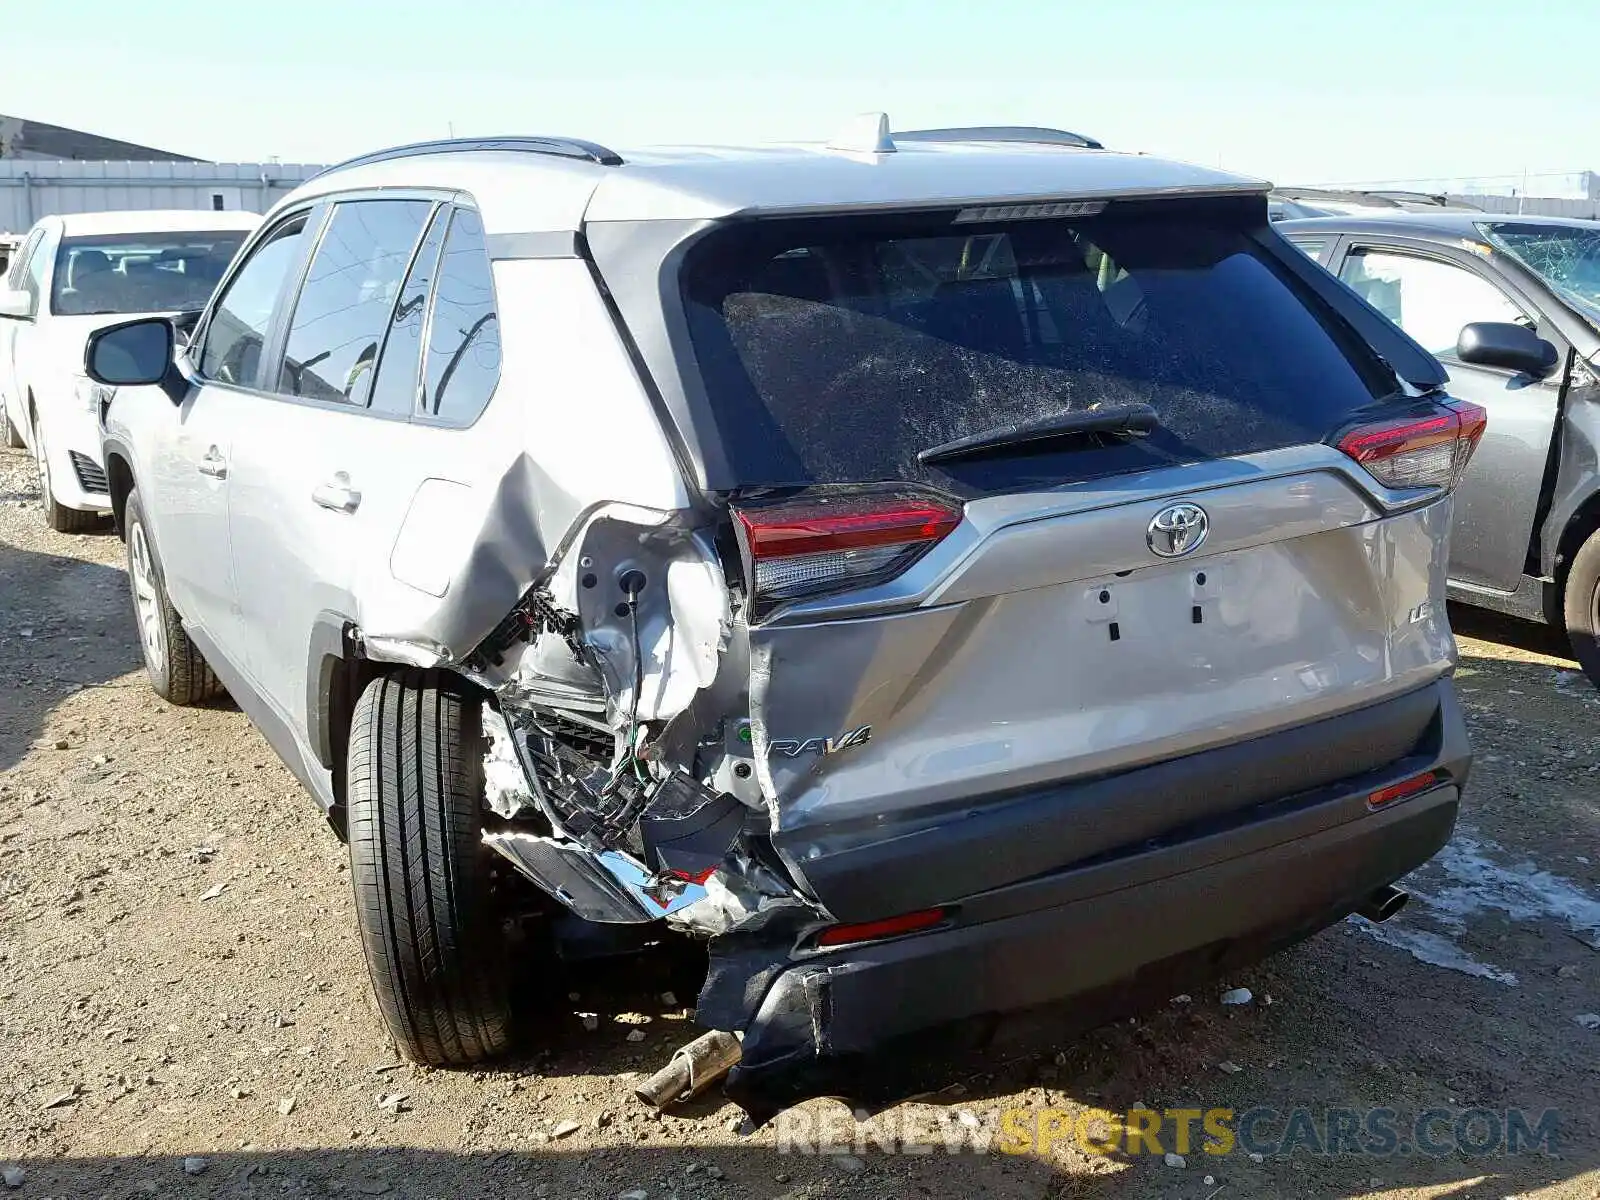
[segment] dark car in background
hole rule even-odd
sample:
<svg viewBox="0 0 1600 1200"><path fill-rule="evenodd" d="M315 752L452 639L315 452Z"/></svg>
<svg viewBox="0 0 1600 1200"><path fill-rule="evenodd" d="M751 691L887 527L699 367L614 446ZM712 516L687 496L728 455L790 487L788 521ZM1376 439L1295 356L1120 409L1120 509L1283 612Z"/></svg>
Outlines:
<svg viewBox="0 0 1600 1200"><path fill-rule="evenodd" d="M1587 675L1600 685L1600 313L1600 222L1435 209L1431 211L1390 210L1275 223L1276 228L1439 358L1449 373L1449 392L1489 411L1488 429L1458 492L1451 544L1449 595L1455 600L1564 628Z"/></svg>

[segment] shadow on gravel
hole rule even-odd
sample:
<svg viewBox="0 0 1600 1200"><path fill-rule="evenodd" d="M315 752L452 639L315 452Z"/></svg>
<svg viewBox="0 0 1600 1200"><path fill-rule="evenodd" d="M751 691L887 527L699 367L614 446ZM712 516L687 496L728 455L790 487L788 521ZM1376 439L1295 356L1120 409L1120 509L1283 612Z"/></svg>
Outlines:
<svg viewBox="0 0 1600 1200"><path fill-rule="evenodd" d="M19 1160L27 1176L19 1196L182 1197L386 1196L396 1198L549 1197L553 1200L598 1200L703 1196L803 1200L837 1195L899 1197L995 1197L1061 1200L1139 1196L1350 1196L1410 1187L1445 1187L1445 1195L1491 1196L1573 1180L1586 1170L1579 1162L1488 1157L1471 1160L1280 1160L1236 1165L1234 1156L1210 1157L1181 1169L1111 1154L1092 1171L1082 1156L1070 1170L1066 1158L948 1150L937 1139L906 1149L854 1146L838 1131L830 1152L781 1151L773 1145L726 1145L708 1148L615 1147L569 1152L554 1149L452 1153L387 1146L366 1148L245 1151L204 1155L204 1162L177 1156L95 1157Z"/></svg>
<svg viewBox="0 0 1600 1200"><path fill-rule="evenodd" d="M1448 609L1452 630L1461 635L1571 661L1572 653L1566 638L1562 632L1550 626L1515 618L1483 609L1451 604Z"/></svg>
<svg viewBox="0 0 1600 1200"><path fill-rule="evenodd" d="M85 687L124 686L117 681L143 665L123 571L70 557L42 554L0 543L0 771L17 764L38 737L50 712L66 698Z"/></svg>

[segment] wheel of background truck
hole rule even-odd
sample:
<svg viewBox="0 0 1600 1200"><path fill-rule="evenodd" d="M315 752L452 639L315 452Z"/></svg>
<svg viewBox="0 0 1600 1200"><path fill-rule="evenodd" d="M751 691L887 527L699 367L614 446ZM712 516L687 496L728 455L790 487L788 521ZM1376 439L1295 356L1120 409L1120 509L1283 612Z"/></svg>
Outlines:
<svg viewBox="0 0 1600 1200"><path fill-rule="evenodd" d="M178 706L192 706L214 698L223 692L219 681L189 637L167 595L162 570L149 535L136 490L127 497L124 519L127 567L140 641L151 687L160 697Z"/></svg>
<svg viewBox="0 0 1600 1200"><path fill-rule="evenodd" d="M33 436L36 470L46 522L56 532L75 534L88 532L99 526L102 517L96 512L87 512L65 507L56 502L51 484L48 460L42 429L35 413L33 417Z"/></svg>
<svg viewBox="0 0 1600 1200"><path fill-rule="evenodd" d="M12 423L4 400L0 398L0 446L12 449L24 448L25 444L17 427Z"/></svg>
<svg viewBox="0 0 1600 1200"><path fill-rule="evenodd" d="M1592 683L1600 688L1600 531L1592 532L1573 558L1567 574L1563 598L1564 621L1573 654Z"/></svg>
<svg viewBox="0 0 1600 1200"><path fill-rule="evenodd" d="M349 741L347 799L350 862L361 937L379 1009L400 1050L412 1060L434 1066L470 1066L505 1052L511 1045L511 958L495 895L492 853L481 844L485 746L480 703L424 671L404 670L372 680L357 702Z"/></svg>

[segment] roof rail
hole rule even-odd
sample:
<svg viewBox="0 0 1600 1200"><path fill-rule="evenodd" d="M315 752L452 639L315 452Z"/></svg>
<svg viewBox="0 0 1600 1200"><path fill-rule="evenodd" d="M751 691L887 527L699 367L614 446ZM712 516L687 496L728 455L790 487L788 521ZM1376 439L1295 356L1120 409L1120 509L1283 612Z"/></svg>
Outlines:
<svg viewBox="0 0 1600 1200"><path fill-rule="evenodd" d="M894 131L893 136L896 141L906 140L932 142L977 141L1065 146L1077 148L1100 150L1105 148L1102 143L1089 137L1068 131L1042 127L1016 126L977 126L905 131Z"/></svg>
<svg viewBox="0 0 1600 1200"><path fill-rule="evenodd" d="M359 156L327 167L321 174L348 168L425 155L482 151L505 151L542 154L588 162L604 166L620 166L624 160L615 151L595 143L576 138L537 136L508 136L504 137L443 139L402 145Z"/></svg>

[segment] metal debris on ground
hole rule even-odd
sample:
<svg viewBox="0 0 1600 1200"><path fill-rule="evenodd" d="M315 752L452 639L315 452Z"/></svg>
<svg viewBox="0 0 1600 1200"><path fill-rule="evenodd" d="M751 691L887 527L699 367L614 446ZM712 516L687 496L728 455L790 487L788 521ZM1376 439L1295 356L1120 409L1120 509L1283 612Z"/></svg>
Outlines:
<svg viewBox="0 0 1600 1200"><path fill-rule="evenodd" d="M742 1049L739 1040L734 1034L714 1029L674 1052L668 1064L636 1089L635 1094L644 1102L658 1109L663 1109L698 1095L724 1076L741 1061Z"/></svg>

